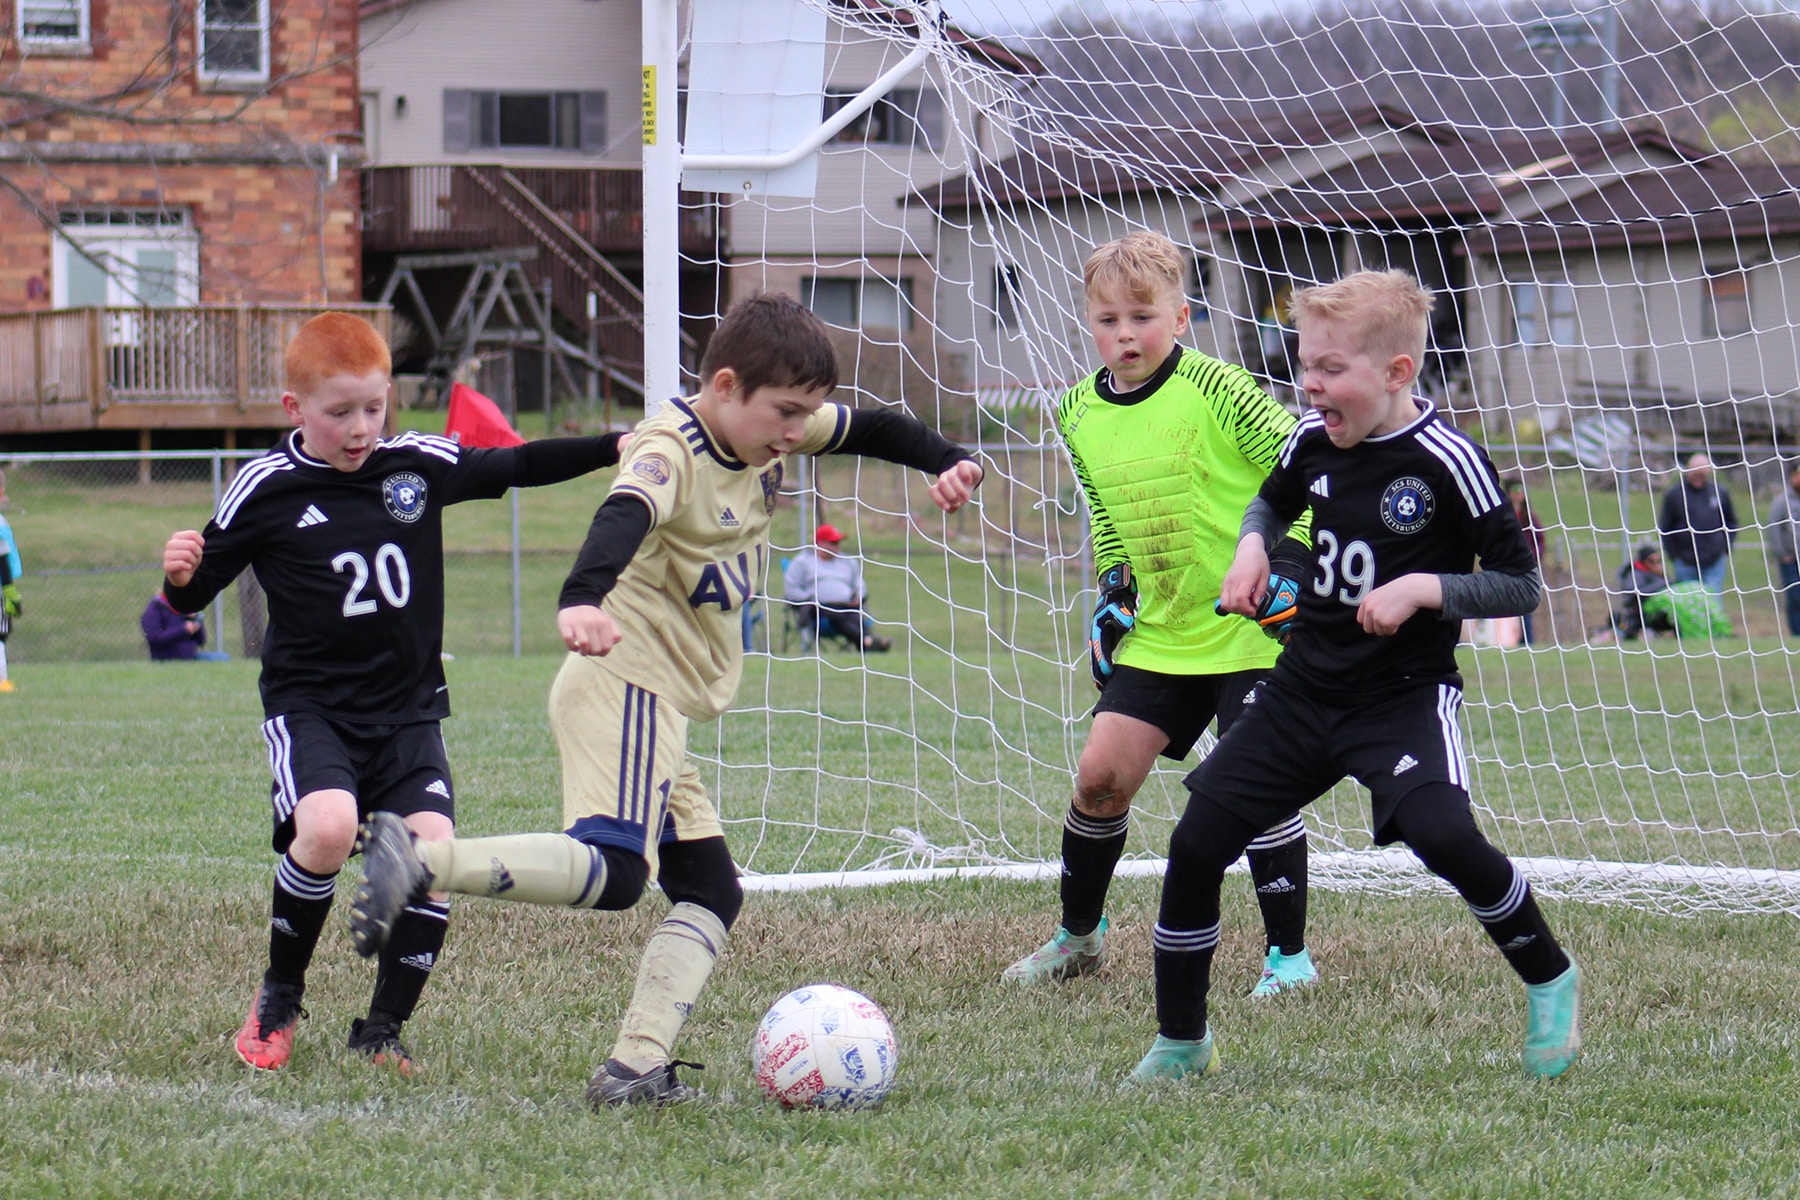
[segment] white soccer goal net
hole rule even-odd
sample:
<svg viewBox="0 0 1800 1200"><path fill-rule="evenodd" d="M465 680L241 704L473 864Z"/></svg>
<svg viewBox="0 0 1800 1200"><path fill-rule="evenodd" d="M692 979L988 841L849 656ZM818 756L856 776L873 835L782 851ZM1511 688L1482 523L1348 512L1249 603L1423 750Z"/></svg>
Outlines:
<svg viewBox="0 0 1800 1200"><path fill-rule="evenodd" d="M905 408L982 452L990 473L976 506L950 519L932 509L919 478L879 463L827 458L800 467L777 523L777 557L793 555L829 519L864 559L872 613L896 646L884 655L808 646L770 603L736 710L696 740L740 858L758 875L1054 864L1093 691L1083 646L1093 587L1082 500L1049 418L1059 391L1095 366L1083 319L1080 265L1094 245L1137 228L1157 229L1191 250L1189 346L1247 366L1292 403L1293 337L1279 317L1286 290L1368 265L1412 269L1438 297L1423 389L1522 486L1544 536L1547 600L1525 631L1509 622L1469 630L1465 739L1484 828L1550 893L1686 911L1800 909L1800 688L1778 547L1792 548L1792 525L1761 526L1786 483L1800 421L1799 17L1780 4L1631 0L1563 6L1421 0L1285 3L1018 5L1008 37L983 31L1007 6L806 0L825 15L825 115L924 44L925 63L823 148L813 197L720 196L729 242L718 263L730 296L774 288L798 295L841 332L845 401ZM1658 535L1658 511L1693 453L1708 454L1740 525L1715 599L1697 582L1649 606L1649 630L1619 624L1621 567ZM1308 811L1319 882L1401 889L1435 886L1402 856L1372 849L1362 791L1343 785ZM1181 764L1165 763L1136 801L1130 857L1154 861L1185 801Z"/></svg>

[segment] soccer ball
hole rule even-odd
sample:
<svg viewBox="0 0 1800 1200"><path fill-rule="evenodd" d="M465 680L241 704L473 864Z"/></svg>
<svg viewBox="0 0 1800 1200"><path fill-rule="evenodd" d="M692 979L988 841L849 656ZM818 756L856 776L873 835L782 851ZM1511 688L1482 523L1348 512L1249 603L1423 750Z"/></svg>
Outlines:
<svg viewBox="0 0 1800 1200"><path fill-rule="evenodd" d="M751 1043L752 1069L759 1089L786 1107L861 1108L879 1104L896 1080L898 1052L893 1028L882 1008L860 993L840 985L818 984L797 989L778 999L761 1021Z"/></svg>

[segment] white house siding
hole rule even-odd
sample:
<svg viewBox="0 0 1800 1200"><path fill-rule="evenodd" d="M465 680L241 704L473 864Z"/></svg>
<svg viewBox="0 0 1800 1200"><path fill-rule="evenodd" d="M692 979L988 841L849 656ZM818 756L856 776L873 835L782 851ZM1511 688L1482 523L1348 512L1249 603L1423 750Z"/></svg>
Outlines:
<svg viewBox="0 0 1800 1200"><path fill-rule="evenodd" d="M638 166L641 162L641 5L610 0L423 0L363 19L361 30L361 87L377 115L378 166L476 162L523 166ZM448 153L444 148L444 90L606 92L606 147L600 152L477 148ZM405 115L397 114L397 101L405 96Z"/></svg>
<svg viewBox="0 0 1800 1200"><path fill-rule="evenodd" d="M1514 417L1530 416L1548 430L1566 426L1570 398L1588 403L1595 389L1644 393L1663 389L1677 397L1707 400L1788 396L1800 391L1800 347L1792 317L1800 310L1800 239L1781 239L1774 245L1774 258L1750 270L1752 333L1728 338L1705 336L1702 313L1704 268L1735 260L1731 244L1663 251L1651 246L1606 251L1596 262L1541 256L1535 265L1522 256L1477 260L1469 312L1470 363L1475 396L1483 410L1511 409ZM1516 343L1507 280L1567 278L1576 285L1577 346L1524 348Z"/></svg>

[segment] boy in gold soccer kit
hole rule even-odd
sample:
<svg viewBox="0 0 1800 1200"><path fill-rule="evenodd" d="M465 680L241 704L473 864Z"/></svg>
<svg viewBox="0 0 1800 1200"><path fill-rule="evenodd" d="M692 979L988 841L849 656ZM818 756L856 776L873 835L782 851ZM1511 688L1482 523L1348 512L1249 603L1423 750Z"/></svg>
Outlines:
<svg viewBox="0 0 1800 1200"><path fill-rule="evenodd" d="M937 473L931 496L947 513L959 509L982 479L973 457L909 416L825 403L836 384L836 359L823 324L797 301L771 294L736 305L714 334L702 364L700 393L640 423L562 592L557 626L569 651L551 691L550 708L564 774L564 832L416 843L400 823L372 816L364 835L365 866L351 921L360 953L377 953L392 922L411 899L432 889L554 905L617 910L635 905L652 874L674 906L644 949L636 988L614 1047L587 1087L592 1104L669 1103L693 1094L676 1076L672 1045L712 970L743 898L715 810L685 749L689 723L715 719L734 698L742 672L741 614L766 566L769 529L787 454L857 453Z"/></svg>

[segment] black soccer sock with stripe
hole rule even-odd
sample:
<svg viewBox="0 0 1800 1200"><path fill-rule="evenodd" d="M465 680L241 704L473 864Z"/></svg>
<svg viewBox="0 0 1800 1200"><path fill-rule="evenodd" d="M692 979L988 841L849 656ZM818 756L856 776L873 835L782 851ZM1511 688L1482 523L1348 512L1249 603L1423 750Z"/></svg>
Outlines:
<svg viewBox="0 0 1800 1200"><path fill-rule="evenodd" d="M1552 935L1527 882L1514 864L1482 835L1473 819L1466 792L1453 785L1429 785L1408 796L1396 817L1401 835L1427 868L1453 886L1510 964L1526 984L1540 984L1555 979L1567 969L1569 960Z"/></svg>
<svg viewBox="0 0 1800 1200"><path fill-rule="evenodd" d="M1060 882L1063 927L1072 935L1083 936L1092 932L1101 920L1114 869L1124 849L1129 823L1129 812L1113 818L1088 817L1072 804L1065 820L1062 842L1062 867Z"/></svg>
<svg viewBox="0 0 1800 1200"><path fill-rule="evenodd" d="M1308 852L1305 827L1300 816L1257 837L1246 852L1258 902L1264 922L1267 949L1279 949L1283 955L1295 955L1305 948Z"/></svg>
<svg viewBox="0 0 1800 1200"><path fill-rule="evenodd" d="M1526 984L1541 984L1555 979L1568 968L1570 960L1554 938L1527 882L1508 860L1511 878L1502 894L1490 903L1477 902L1464 893L1472 912L1518 975Z"/></svg>
<svg viewBox="0 0 1800 1200"><path fill-rule="evenodd" d="M314 874L299 866L290 855L284 855L278 864L275 876L271 912L269 964L266 977L270 981L303 986L306 973L332 905L337 871L324 875Z"/></svg>
<svg viewBox="0 0 1800 1200"><path fill-rule="evenodd" d="M412 1016L446 939L449 903L426 900L408 906L396 921L389 939L381 952L376 981L369 1012L369 1022L400 1025Z"/></svg>
<svg viewBox="0 0 1800 1200"><path fill-rule="evenodd" d="M1159 1032L1166 1038L1194 1041L1205 1036L1207 1024L1207 997L1210 987L1210 969L1220 935L1219 921L1199 930L1180 930L1167 928L1159 921L1153 928L1155 995Z"/></svg>

